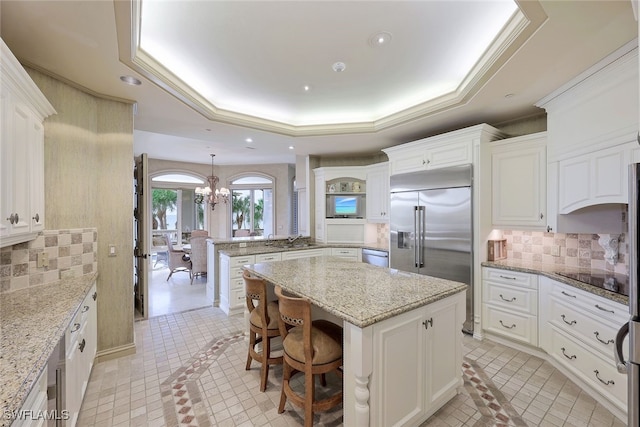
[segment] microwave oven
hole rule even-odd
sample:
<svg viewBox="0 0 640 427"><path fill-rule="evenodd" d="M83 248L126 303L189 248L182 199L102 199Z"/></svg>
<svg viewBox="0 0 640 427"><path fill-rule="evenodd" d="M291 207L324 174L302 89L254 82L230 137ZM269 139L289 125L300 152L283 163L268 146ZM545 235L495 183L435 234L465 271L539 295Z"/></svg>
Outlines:
<svg viewBox="0 0 640 427"><path fill-rule="evenodd" d="M343 195L335 194L335 195L326 195L326 218L356 218L365 219L365 194L347 194Z"/></svg>

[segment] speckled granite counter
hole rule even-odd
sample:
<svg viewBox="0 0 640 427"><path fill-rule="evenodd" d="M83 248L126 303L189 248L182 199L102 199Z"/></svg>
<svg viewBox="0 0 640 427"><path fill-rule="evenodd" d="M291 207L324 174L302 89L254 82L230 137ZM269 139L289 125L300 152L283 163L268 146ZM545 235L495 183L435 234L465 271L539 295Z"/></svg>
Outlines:
<svg viewBox="0 0 640 427"><path fill-rule="evenodd" d="M509 259L483 262L482 267L490 267L535 274L543 275L557 281L577 288L628 306L629 300L627 296L620 294L559 275L558 272L575 273L582 273L589 274L590 270L573 267L529 261Z"/></svg>
<svg viewBox="0 0 640 427"><path fill-rule="evenodd" d="M358 327L362 328L383 320L442 299L459 292L466 290L466 285L457 282L380 267L337 257L328 257L324 256L250 265L245 267L256 275L295 294L309 298L313 304Z"/></svg>
<svg viewBox="0 0 640 427"><path fill-rule="evenodd" d="M228 249L220 249L219 253L232 257L235 256L252 255L281 252L305 250L329 248L367 248L388 251L388 246L383 244L374 243L352 244L325 244L307 243L300 245L288 245L286 241L282 242L278 242L274 245L268 245L264 244L256 246L249 246L242 248L235 247Z"/></svg>
<svg viewBox="0 0 640 427"><path fill-rule="evenodd" d="M97 277L96 273L67 279L51 284L0 294L0 398L2 402L2 414L19 409L45 365L48 359ZM6 426L9 421L3 418L0 421L0 426Z"/></svg>

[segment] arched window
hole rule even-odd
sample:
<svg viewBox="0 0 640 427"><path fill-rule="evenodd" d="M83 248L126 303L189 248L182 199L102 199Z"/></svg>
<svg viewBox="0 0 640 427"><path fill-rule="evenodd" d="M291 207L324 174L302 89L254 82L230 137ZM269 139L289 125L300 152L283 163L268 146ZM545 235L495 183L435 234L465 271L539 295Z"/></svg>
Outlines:
<svg viewBox="0 0 640 427"><path fill-rule="evenodd" d="M151 177L151 206L153 243L162 242L162 234L169 234L172 240L177 244L186 243L193 229L206 229L205 205L195 203L195 187L206 185L206 179L190 173L179 171L165 171Z"/></svg>
<svg viewBox="0 0 640 427"><path fill-rule="evenodd" d="M231 204L230 228L232 237L251 236L267 236L274 233L274 206L275 202L274 191L274 178L260 173L251 173L236 177L230 180Z"/></svg>

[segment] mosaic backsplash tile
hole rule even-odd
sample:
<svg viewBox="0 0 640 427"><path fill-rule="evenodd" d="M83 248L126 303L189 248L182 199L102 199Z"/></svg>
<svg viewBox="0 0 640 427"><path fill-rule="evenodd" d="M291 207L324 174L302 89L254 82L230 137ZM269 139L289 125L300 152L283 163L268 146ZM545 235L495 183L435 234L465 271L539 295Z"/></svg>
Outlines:
<svg viewBox="0 0 640 427"><path fill-rule="evenodd" d="M628 246L626 240L626 233L621 234L619 238L618 262L614 265L607 263L604 258L605 251L598 242L600 236L596 234L553 233L530 231L502 230L502 237L507 240L507 258L518 259L561 265L605 270L628 275ZM559 256L552 255L553 246L559 246L560 252Z"/></svg>
<svg viewBox="0 0 640 427"><path fill-rule="evenodd" d="M29 242L22 243L0 249L0 293L12 291L23 288L56 282L63 278L79 276L97 271L97 228L83 228L81 229L46 230L38 235L36 239ZM38 254L43 252L48 255L48 267L37 267L37 260Z"/></svg>

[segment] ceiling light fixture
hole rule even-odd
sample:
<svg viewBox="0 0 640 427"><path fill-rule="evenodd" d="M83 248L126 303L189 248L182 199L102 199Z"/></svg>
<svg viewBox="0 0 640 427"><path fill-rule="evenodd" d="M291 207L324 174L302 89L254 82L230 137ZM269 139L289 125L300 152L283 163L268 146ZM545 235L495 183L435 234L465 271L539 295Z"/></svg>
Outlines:
<svg viewBox="0 0 640 427"><path fill-rule="evenodd" d="M245 141L247 143L251 143L253 142L252 138L248 137L250 138L246 138Z"/></svg>
<svg viewBox="0 0 640 427"><path fill-rule="evenodd" d="M392 37L391 33L387 32L380 32L371 36L368 41L370 46L375 47L380 47L384 45L388 45L391 41Z"/></svg>
<svg viewBox="0 0 640 427"><path fill-rule="evenodd" d="M222 186L219 190L216 188L220 178L214 175L214 160L215 154L210 154L211 158L211 175L207 177L208 185L206 188L196 187L195 192L196 195L194 200L196 204L202 204L206 197L206 202L211 205L212 212L215 208L215 205L221 202L226 204L228 202L230 193L228 189Z"/></svg>
<svg viewBox="0 0 640 427"><path fill-rule="evenodd" d="M288 150L293 150L294 148L294 146L292 145L288 147L290 149Z"/></svg>
<svg viewBox="0 0 640 427"><path fill-rule="evenodd" d="M309 92L311 88L309 85L304 85L303 88L305 92Z"/></svg>
<svg viewBox="0 0 640 427"><path fill-rule="evenodd" d="M344 71L346 68L346 64L342 62L335 62L332 67L334 71L339 73L340 72Z"/></svg>
<svg viewBox="0 0 640 427"><path fill-rule="evenodd" d="M128 75L122 75L124 76L120 76L120 80L125 83L134 86L138 86L142 84L142 82L138 79L132 76Z"/></svg>

